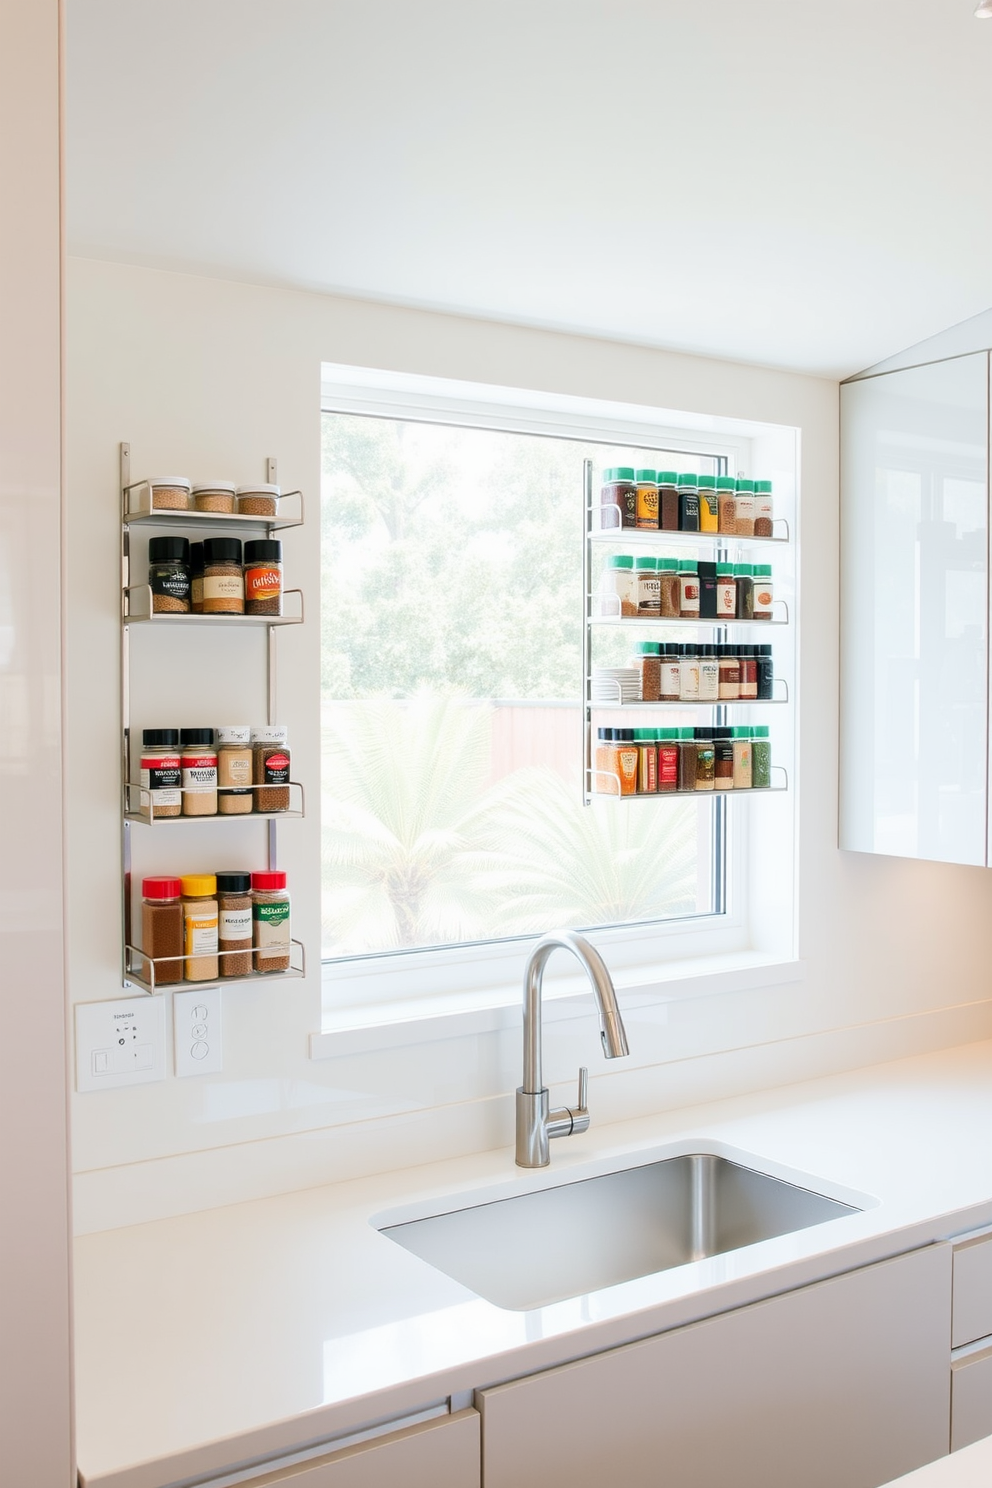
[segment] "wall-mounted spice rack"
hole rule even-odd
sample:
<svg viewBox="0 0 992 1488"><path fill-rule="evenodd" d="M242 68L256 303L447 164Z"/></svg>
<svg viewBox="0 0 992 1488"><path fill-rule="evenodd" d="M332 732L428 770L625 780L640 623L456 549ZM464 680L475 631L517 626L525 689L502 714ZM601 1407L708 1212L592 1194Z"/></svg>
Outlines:
<svg viewBox="0 0 992 1488"><path fill-rule="evenodd" d="M136 625L142 631L151 626L174 629L195 626L216 631L261 627L266 631L265 664L266 720L275 725L277 634L284 627L303 624L305 616L303 592L297 589L284 591L283 597L290 600L290 613L273 615L153 613L151 585L131 583L131 529L160 529L181 535L246 530L254 536L270 537L275 532L304 524L304 501L301 491L287 492L280 500L297 502L287 513L280 505L278 514L225 513L152 507L150 483L131 480L129 442L120 444L121 588L121 778L122 867L122 984L150 994L204 987L207 982L179 980L155 987L154 970L143 951L132 943L131 833L134 826L265 822L267 869L277 869L277 825L280 819L300 819L306 811L302 784L285 782L294 793L287 811L160 816L139 809L141 786L132 779L130 702L131 630ZM300 940L290 940L290 969L219 978L219 985L268 984L305 976L305 950ZM276 461L269 459L266 470L267 482L276 482Z"/></svg>

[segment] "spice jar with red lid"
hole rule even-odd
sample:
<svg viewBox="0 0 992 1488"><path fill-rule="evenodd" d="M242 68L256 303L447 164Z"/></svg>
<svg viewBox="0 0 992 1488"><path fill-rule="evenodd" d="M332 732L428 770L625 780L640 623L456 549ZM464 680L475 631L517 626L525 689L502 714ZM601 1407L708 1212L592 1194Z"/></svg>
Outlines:
<svg viewBox="0 0 992 1488"><path fill-rule="evenodd" d="M141 948L146 959L143 970L145 978L155 987L180 981L183 975L183 913L181 899L181 880L177 877L155 876L142 879Z"/></svg>
<svg viewBox="0 0 992 1488"><path fill-rule="evenodd" d="M252 873L252 912L255 967L258 972L266 973L287 971L290 967L290 900L286 885L287 874L279 869Z"/></svg>

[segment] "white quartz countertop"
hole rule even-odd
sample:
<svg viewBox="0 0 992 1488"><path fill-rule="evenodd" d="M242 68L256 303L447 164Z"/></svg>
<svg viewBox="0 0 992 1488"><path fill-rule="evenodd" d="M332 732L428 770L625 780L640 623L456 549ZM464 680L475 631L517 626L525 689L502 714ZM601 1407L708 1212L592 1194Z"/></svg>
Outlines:
<svg viewBox="0 0 992 1488"><path fill-rule="evenodd" d="M893 1481L885 1488L987 1488L992 1481L992 1436Z"/></svg>
<svg viewBox="0 0 992 1488"><path fill-rule="evenodd" d="M154 1488L287 1452L478 1388L606 1348L992 1222L992 1043L987 1042L611 1126L553 1144L551 1169L529 1174L516 1169L507 1149L79 1238L75 1272L78 1458L85 1488ZM377 1232L371 1219L414 1217L645 1161L699 1150L713 1151L866 1208L822 1225L524 1313L496 1308ZM932 1479L959 1488L971 1479Z"/></svg>

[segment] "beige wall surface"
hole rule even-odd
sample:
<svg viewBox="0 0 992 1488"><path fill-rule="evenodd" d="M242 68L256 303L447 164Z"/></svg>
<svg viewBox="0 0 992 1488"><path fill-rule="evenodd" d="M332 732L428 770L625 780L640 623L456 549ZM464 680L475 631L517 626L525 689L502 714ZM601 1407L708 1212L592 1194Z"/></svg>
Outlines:
<svg viewBox="0 0 992 1488"><path fill-rule="evenodd" d="M56 0L4 0L0 7L0 774L0 839L3 845L0 896L0 1046L5 1051L0 1106L0 1482L21 1488L54 1488L74 1481L71 1457L68 1222L63 949L60 636L61 459L60 412L61 348L59 130L59 6Z"/></svg>
<svg viewBox="0 0 992 1488"><path fill-rule="evenodd" d="M662 1021L631 1027L631 1043L657 1052L640 1068L607 1067L594 1055L595 1020L576 1022L547 1042L551 1081L571 1080L576 1062L590 1063L597 1121L618 1119L992 1034L988 987L990 878L981 871L841 854L837 849L838 527L837 387L823 380L547 332L79 258L69 277L69 698L68 749L71 997L77 1002L118 994L118 441L131 441L133 475L163 472L243 480L262 477L266 456L278 456L282 485L305 488L311 526L286 536L288 582L302 584L315 622L318 590L319 386L322 360L799 427L802 503L799 821L799 980L673 1002ZM311 970L305 982L231 989L225 995L224 1074L73 1097L78 1223L88 1229L498 1145L510 1139L511 1091L518 1082L519 1040L494 1031L311 1062L307 1035L319 1028L319 823L314 812L281 828L281 857L292 878L295 928L309 947ZM245 697L260 705L256 650L241 636L211 677L143 638L133 724L164 723L156 699L174 698L177 663L182 673L182 723L245 718ZM281 634L279 707L313 806L318 789L319 626ZM215 854L214 839L181 833L154 850L156 871L176 870L194 853ZM262 850L257 823L226 839L240 857Z"/></svg>

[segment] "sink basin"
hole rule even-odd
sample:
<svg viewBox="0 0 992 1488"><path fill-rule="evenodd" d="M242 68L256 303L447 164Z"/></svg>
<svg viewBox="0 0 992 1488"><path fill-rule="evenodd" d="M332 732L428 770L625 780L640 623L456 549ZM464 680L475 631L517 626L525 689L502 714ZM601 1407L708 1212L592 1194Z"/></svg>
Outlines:
<svg viewBox="0 0 992 1488"><path fill-rule="evenodd" d="M858 1212L849 1205L711 1154L694 1153L401 1223L379 1225L381 1233L489 1301L505 1309L528 1310L742 1247Z"/></svg>

